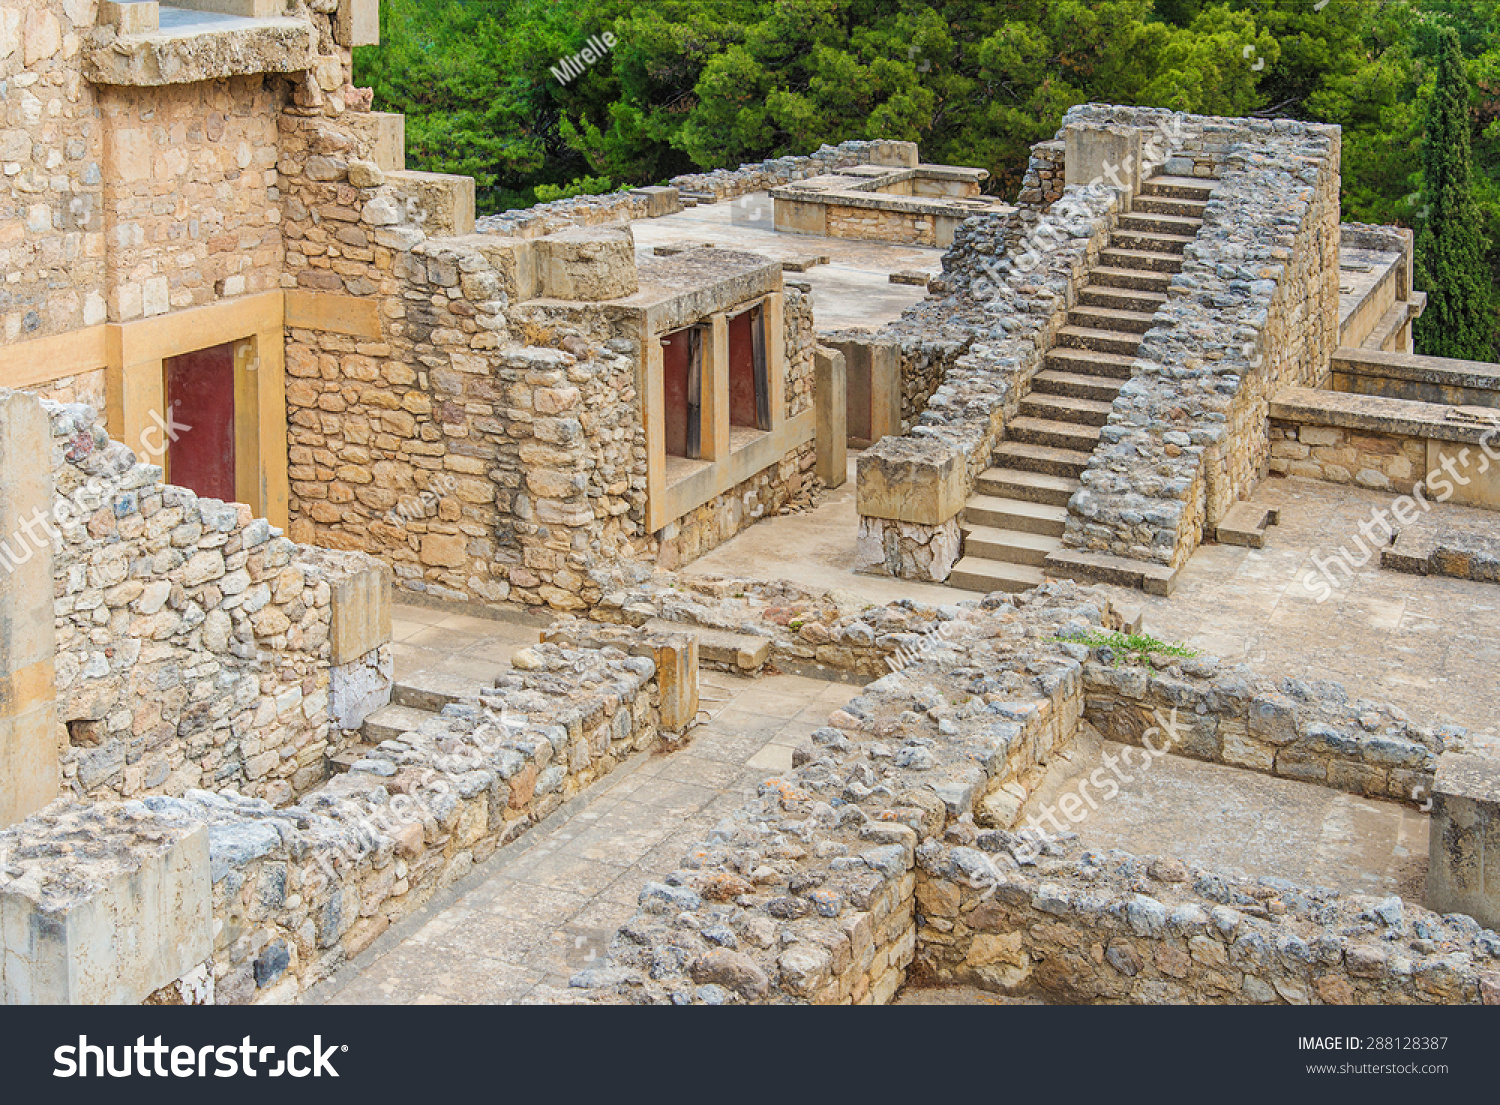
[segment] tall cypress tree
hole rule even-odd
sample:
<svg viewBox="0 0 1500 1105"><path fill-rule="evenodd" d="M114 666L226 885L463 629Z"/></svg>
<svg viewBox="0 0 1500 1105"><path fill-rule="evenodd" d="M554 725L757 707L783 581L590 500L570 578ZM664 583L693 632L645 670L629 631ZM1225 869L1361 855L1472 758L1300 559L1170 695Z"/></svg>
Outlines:
<svg viewBox="0 0 1500 1105"><path fill-rule="evenodd" d="M1486 242L1471 186L1469 88L1458 36L1450 26L1440 30L1436 85L1427 109L1422 151L1425 213L1416 244L1418 283L1428 294L1427 308L1415 326L1419 351L1428 355L1475 360L1490 360L1496 321L1485 259Z"/></svg>

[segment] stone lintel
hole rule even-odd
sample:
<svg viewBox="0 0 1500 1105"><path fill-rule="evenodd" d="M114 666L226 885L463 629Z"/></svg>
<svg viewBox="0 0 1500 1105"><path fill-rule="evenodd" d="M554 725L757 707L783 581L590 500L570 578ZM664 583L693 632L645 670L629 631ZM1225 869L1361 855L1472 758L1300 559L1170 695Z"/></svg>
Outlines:
<svg viewBox="0 0 1500 1105"><path fill-rule="evenodd" d="M82 54L84 76L94 84L126 86L156 86L212 80L244 75L299 72L310 69L314 56L313 28L307 21L290 17L225 22L225 26L194 26L178 30L162 29L136 34L118 34L112 25L99 26L91 34Z"/></svg>

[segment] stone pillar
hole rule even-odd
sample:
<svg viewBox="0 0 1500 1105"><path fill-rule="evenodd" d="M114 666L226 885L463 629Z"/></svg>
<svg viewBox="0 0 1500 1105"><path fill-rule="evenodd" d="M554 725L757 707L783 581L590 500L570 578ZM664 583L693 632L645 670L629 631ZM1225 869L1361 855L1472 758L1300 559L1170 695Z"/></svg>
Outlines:
<svg viewBox="0 0 1500 1105"><path fill-rule="evenodd" d="M332 723L343 730L357 729L369 714L389 703L392 691L393 657L389 647L392 631L391 568L371 559L368 567L331 579L332 595L330 710Z"/></svg>
<svg viewBox="0 0 1500 1105"><path fill-rule="evenodd" d="M887 437L861 454L857 466L857 509L860 517L856 548L856 565L902 578L930 582L945 582L959 556L961 545L959 518L968 495L967 468L963 454L952 446L927 438Z"/></svg>
<svg viewBox="0 0 1500 1105"><path fill-rule="evenodd" d="M693 723L699 708L699 643L696 636L684 633L658 636L652 640L652 655L655 663L659 692L660 727L663 732L683 734Z"/></svg>
<svg viewBox="0 0 1500 1105"><path fill-rule="evenodd" d="M847 417L848 401L845 357L840 351L818 347L814 353L814 403L816 415L816 473L829 488L843 485L847 475Z"/></svg>
<svg viewBox="0 0 1500 1105"><path fill-rule="evenodd" d="M1477 755L1446 753L1439 757L1432 799L1426 905L1438 913L1466 913L1487 928L1500 928L1500 761Z"/></svg>
<svg viewBox="0 0 1500 1105"><path fill-rule="evenodd" d="M849 397L847 423L850 444L857 448L864 448L887 436L900 436L902 404L899 346L893 341L861 337L830 340L825 344L844 353L846 365L847 392Z"/></svg>
<svg viewBox="0 0 1500 1105"><path fill-rule="evenodd" d="M51 433L48 418L37 397L24 392L0 391L0 552L0 825L8 825L33 813L57 797L59 785L58 729L54 682L55 627L53 608L53 550L49 531L53 497Z"/></svg>
<svg viewBox="0 0 1500 1105"><path fill-rule="evenodd" d="M1122 213L1130 210L1131 202L1140 189L1141 159L1141 131L1134 127L1114 125L1092 127L1073 124L1065 129L1065 183L1070 186L1097 183L1113 188L1120 193Z"/></svg>

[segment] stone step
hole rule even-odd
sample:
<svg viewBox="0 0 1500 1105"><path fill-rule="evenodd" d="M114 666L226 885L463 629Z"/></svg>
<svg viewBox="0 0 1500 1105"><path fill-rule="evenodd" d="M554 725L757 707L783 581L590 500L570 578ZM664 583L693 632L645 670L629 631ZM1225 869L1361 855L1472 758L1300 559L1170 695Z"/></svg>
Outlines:
<svg viewBox="0 0 1500 1105"><path fill-rule="evenodd" d="M1153 326L1154 313L1090 305L1075 307L1069 312L1068 321L1071 326L1136 334L1143 334Z"/></svg>
<svg viewBox="0 0 1500 1105"><path fill-rule="evenodd" d="M471 702L479 697L481 692L493 689L496 680L485 681L438 671L418 671L402 677L395 682L392 689L392 704L437 714L448 704L467 700ZM497 668L496 677L503 673Z"/></svg>
<svg viewBox="0 0 1500 1105"><path fill-rule="evenodd" d="M976 495L1000 499L1021 500L1047 505L1066 508L1068 502L1081 485L1078 479L1043 472L994 467L985 470L977 477L975 485Z"/></svg>
<svg viewBox="0 0 1500 1105"><path fill-rule="evenodd" d="M1166 296L1160 293L1135 289L1093 285L1087 285L1079 290L1079 306L1098 307L1152 314L1166 302Z"/></svg>
<svg viewBox="0 0 1500 1105"><path fill-rule="evenodd" d="M1132 232L1142 232L1183 236L1189 238L1194 237L1202 223L1202 218L1178 216L1171 214L1134 210L1129 214L1121 216L1117 225L1122 229Z"/></svg>
<svg viewBox="0 0 1500 1105"><path fill-rule="evenodd" d="M1068 507L1013 498L976 494L967 499L963 516L964 527L986 527L998 530L1012 530L1059 537L1063 534L1068 513Z"/></svg>
<svg viewBox="0 0 1500 1105"><path fill-rule="evenodd" d="M1068 325L1060 329L1056 336L1056 344L1068 348L1081 349L1133 357L1141 343L1139 334Z"/></svg>
<svg viewBox="0 0 1500 1105"><path fill-rule="evenodd" d="M1032 397L1043 394L1112 403L1125 381L1118 379L1048 368L1038 372L1032 381Z"/></svg>
<svg viewBox="0 0 1500 1105"><path fill-rule="evenodd" d="M1002 442L997 446L992 456L993 465L997 468L1009 468L1077 479L1087 466L1090 454L1084 451L1031 444L1011 440Z"/></svg>
<svg viewBox="0 0 1500 1105"><path fill-rule="evenodd" d="M1124 288L1160 294L1165 294L1171 283L1171 273L1160 273L1138 268L1119 267L1102 264L1092 269L1089 275L1089 285L1095 287Z"/></svg>
<svg viewBox="0 0 1500 1105"><path fill-rule="evenodd" d="M1045 581L1041 569L1028 565L995 562L972 556L964 556L956 562L948 580L949 585L956 588L984 593L1001 592L1015 593L1029 590Z"/></svg>
<svg viewBox="0 0 1500 1105"><path fill-rule="evenodd" d="M1090 453L1097 446L1100 435L1099 427L1074 422L1032 417L1022 415L1012 419L1005 429L1007 439L1023 443L1065 449L1074 449Z"/></svg>
<svg viewBox="0 0 1500 1105"><path fill-rule="evenodd" d="M1100 251L1100 261L1102 265L1111 268L1136 269L1162 273L1176 273L1181 271L1182 259L1178 254L1126 248L1112 244Z"/></svg>
<svg viewBox="0 0 1500 1105"><path fill-rule="evenodd" d="M1060 536L984 526L971 526L964 525L964 555L998 562L1028 565L1039 568L1045 564L1047 555L1061 547Z"/></svg>
<svg viewBox="0 0 1500 1105"><path fill-rule="evenodd" d="M1251 502L1239 502L1230 507L1216 529L1216 539L1221 543L1245 547L1262 548L1265 542L1265 532L1268 526L1279 524L1279 509Z"/></svg>
<svg viewBox="0 0 1500 1105"><path fill-rule="evenodd" d="M1019 411L1022 416L1066 422L1075 422L1096 427L1102 426L1107 423L1112 406L1112 402L1039 392L1034 389L1022 402Z"/></svg>
<svg viewBox="0 0 1500 1105"><path fill-rule="evenodd" d="M1141 194L1132 201L1132 213L1171 215L1202 220L1207 201Z"/></svg>
<svg viewBox="0 0 1500 1105"><path fill-rule="evenodd" d="M1123 382L1133 376L1134 348L1127 354L1055 345L1044 357L1044 370L1055 370L1076 375L1101 377Z"/></svg>
<svg viewBox="0 0 1500 1105"><path fill-rule="evenodd" d="M438 717L436 713L393 704L380 708L367 716L361 727L361 732L366 744L375 745L384 740L399 740L407 733L416 729L424 722Z"/></svg>
<svg viewBox="0 0 1500 1105"><path fill-rule="evenodd" d="M644 623L648 630L691 634L697 637L700 662L740 672L758 672L769 660L771 643L768 637L737 633L727 630L653 618Z"/></svg>
<svg viewBox="0 0 1500 1105"><path fill-rule="evenodd" d="M1140 194L1147 197L1158 197L1206 201L1209 197L1213 186L1219 182L1215 178L1184 177L1162 174L1142 182Z"/></svg>
<svg viewBox="0 0 1500 1105"><path fill-rule="evenodd" d="M1165 254L1181 255L1186 245L1194 239L1192 235L1167 234L1124 229L1117 227L1111 236L1110 244L1112 248L1138 251L1146 251Z"/></svg>

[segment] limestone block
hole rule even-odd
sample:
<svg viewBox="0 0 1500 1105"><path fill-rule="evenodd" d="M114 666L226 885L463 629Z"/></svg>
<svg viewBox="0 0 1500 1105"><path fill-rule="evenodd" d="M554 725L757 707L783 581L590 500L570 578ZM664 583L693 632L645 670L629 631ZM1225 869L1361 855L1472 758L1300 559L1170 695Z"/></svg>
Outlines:
<svg viewBox="0 0 1500 1105"><path fill-rule="evenodd" d="M363 113L348 113L344 118L369 142L368 157L385 173L405 171L405 119L404 114L372 111Z"/></svg>
<svg viewBox="0 0 1500 1105"><path fill-rule="evenodd" d="M164 826L148 838L125 840L118 856L88 868L0 886L0 943L4 964L0 987L0 1002L7 1004L135 1004L204 963L212 952L212 886L209 874L208 828L197 825L187 828ZM54 862L76 864L80 861L58 849Z"/></svg>
<svg viewBox="0 0 1500 1105"><path fill-rule="evenodd" d="M347 46L377 45L380 41L379 16L379 0L339 0L335 21L335 37L340 45Z"/></svg>
<svg viewBox="0 0 1500 1105"><path fill-rule="evenodd" d="M642 198L646 201L645 218L655 218L671 214L682 210L679 192L676 187L651 186L633 189L630 194Z"/></svg>
<svg viewBox="0 0 1500 1105"><path fill-rule="evenodd" d="M1443 490L1440 480L1446 480L1455 489L1445 502L1500 511L1500 468L1486 457L1481 447L1429 439L1427 443L1427 471L1435 474L1427 481L1428 497L1438 498Z"/></svg>
<svg viewBox="0 0 1500 1105"><path fill-rule="evenodd" d="M416 211L416 220L429 237L444 237L473 234L475 224L475 183L473 177L407 170L387 171L387 183L412 203Z"/></svg>
<svg viewBox="0 0 1500 1105"><path fill-rule="evenodd" d="M1111 125L1101 126L1068 125L1065 130L1065 181L1068 186L1098 183L1121 191L1123 207L1128 210L1129 200L1139 193L1141 175L1141 131L1135 127Z"/></svg>
<svg viewBox="0 0 1500 1105"><path fill-rule="evenodd" d="M171 7L237 16L245 18L264 19L275 18L285 14L285 0L172 0Z"/></svg>
<svg viewBox="0 0 1500 1105"><path fill-rule="evenodd" d="M626 225L569 229L535 240L540 295L561 299L596 302L635 294L638 289L633 237Z"/></svg>
<svg viewBox="0 0 1500 1105"><path fill-rule="evenodd" d="M692 634L658 634L652 642L660 697L660 724L663 731L681 733L691 726L699 710L699 650L697 637Z"/></svg>
<svg viewBox="0 0 1500 1105"><path fill-rule="evenodd" d="M881 441L860 455L857 471L857 505L860 516L897 520L931 526L941 525L956 517L964 507L967 491L967 470L964 456L959 450L932 440L890 437Z"/></svg>
<svg viewBox="0 0 1500 1105"><path fill-rule="evenodd" d="M119 34L126 35L151 33L159 29L159 5L156 0L103 0L100 6L99 17L100 23L113 26Z"/></svg>
<svg viewBox="0 0 1500 1105"><path fill-rule="evenodd" d="M1426 905L1440 913L1457 912L1468 914L1488 928L1500 927L1500 761L1479 755L1447 753L1440 756L1433 786Z"/></svg>
<svg viewBox="0 0 1500 1105"><path fill-rule="evenodd" d="M840 486L845 482L847 474L847 416L848 406L845 358L840 351L818 347L814 353L814 403L816 415L816 473L829 488Z"/></svg>
<svg viewBox="0 0 1500 1105"><path fill-rule="evenodd" d="M372 560L362 569L348 572L332 581L332 647L331 662L335 665L354 663L381 646L389 643L391 638L391 570L389 566Z"/></svg>
<svg viewBox="0 0 1500 1105"><path fill-rule="evenodd" d="M870 165L906 168L915 168L919 163L918 146L916 142L891 140L881 140L873 143L870 153Z"/></svg>
<svg viewBox="0 0 1500 1105"><path fill-rule="evenodd" d="M51 801L57 794L59 779L54 681L55 626L51 601L37 602L37 597L53 594L53 552L47 529L52 502L51 433L47 417L35 395L0 390L0 688L0 826L22 819Z"/></svg>
<svg viewBox="0 0 1500 1105"><path fill-rule="evenodd" d="M848 401L847 426L850 442L860 447L901 432L900 348L895 341L873 339L867 334L825 340L825 344L842 352L845 357Z"/></svg>

